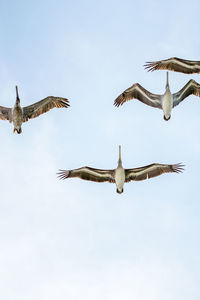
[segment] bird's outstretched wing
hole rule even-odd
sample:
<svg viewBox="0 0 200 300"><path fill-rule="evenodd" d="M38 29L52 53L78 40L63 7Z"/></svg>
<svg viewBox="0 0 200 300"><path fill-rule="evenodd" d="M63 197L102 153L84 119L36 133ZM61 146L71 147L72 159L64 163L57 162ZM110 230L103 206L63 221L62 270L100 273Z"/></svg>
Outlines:
<svg viewBox="0 0 200 300"><path fill-rule="evenodd" d="M62 179L64 179L72 177L78 177L82 179L91 181L100 182L105 182L107 181L113 183L115 182L114 177L114 170L107 170L97 169L85 166L77 169L69 170L59 170L58 174L57 172L59 178Z"/></svg>
<svg viewBox="0 0 200 300"><path fill-rule="evenodd" d="M139 83L136 83L131 86L131 87L127 89L115 99L114 104L117 107L132 99L137 99L145 104L146 104L153 107L160 108L161 110L161 96L156 94L153 94L148 91L142 87Z"/></svg>
<svg viewBox="0 0 200 300"><path fill-rule="evenodd" d="M129 181L133 180L137 181L144 180L161 175L161 174L166 173L172 172L179 173L183 171L183 167L185 167L181 164L177 164L171 165L165 164L161 164L153 163L155 164L148 165L140 168L126 169L125 170L125 182L129 182Z"/></svg>
<svg viewBox="0 0 200 300"><path fill-rule="evenodd" d="M200 84L199 84L194 80L189 80L187 84L179 91L178 92L173 94L173 107L175 107L177 105L187 97L192 94L193 94L200 97Z"/></svg>
<svg viewBox="0 0 200 300"><path fill-rule="evenodd" d="M146 62L144 66L148 71L163 70L169 70L177 72L186 73L184 74L200 73L200 61L194 61L182 59L175 57L174 57L167 59L163 60L150 62Z"/></svg>
<svg viewBox="0 0 200 300"><path fill-rule="evenodd" d="M59 97L49 96L42 100L31 105L24 107L23 108L23 122L25 122L29 119L37 117L42 114L49 111L51 109L55 107L60 108L66 108L70 106L69 103L68 99Z"/></svg>
<svg viewBox="0 0 200 300"><path fill-rule="evenodd" d="M11 108L7 108L7 107L0 106L0 119L3 120L7 120L11 121Z"/></svg>

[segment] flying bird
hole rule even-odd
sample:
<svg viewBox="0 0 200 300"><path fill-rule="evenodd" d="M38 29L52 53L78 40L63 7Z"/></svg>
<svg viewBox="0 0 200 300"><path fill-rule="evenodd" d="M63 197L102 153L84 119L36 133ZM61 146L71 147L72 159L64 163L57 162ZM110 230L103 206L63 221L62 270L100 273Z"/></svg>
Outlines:
<svg viewBox="0 0 200 300"><path fill-rule="evenodd" d="M116 184L116 192L122 194L123 190L124 183L133 180L137 181L144 180L161 175L161 174L170 172L179 173L183 171L183 165L179 163L180 164L167 165L169 164L158 164L156 163L142 167L138 168L128 169L124 169L122 165L121 154L121 147L119 144L119 154L118 165L116 169L108 170L92 168L87 166L76 169L70 170L59 170L58 175L59 179L65 179L73 177L78 177L82 179L97 182L108 182Z"/></svg>
<svg viewBox="0 0 200 300"><path fill-rule="evenodd" d="M186 73L184 74L200 73L200 61L195 61L182 59L175 57L173 57L168 59L152 62L146 62L144 66L148 71L163 70L169 70L177 72Z"/></svg>
<svg viewBox="0 0 200 300"><path fill-rule="evenodd" d="M51 109L55 107L60 108L66 107L64 108L70 107L68 99L59 97L49 96L40 101L28 106L22 107L20 105L20 99L18 93L18 88L16 85L16 100L15 104L13 108L9 108L1 106L0 107L0 119L4 120L8 120L9 122L14 124L14 128L13 133L17 132L19 135L22 131L21 126L23 122L25 122L42 114L49 111Z"/></svg>
<svg viewBox="0 0 200 300"><path fill-rule="evenodd" d="M179 91L176 93L172 94L169 87L168 76L168 71L167 73L167 77L166 84L165 93L161 95L151 93L144 88L138 83L133 84L130 88L126 89L123 93L116 98L114 102L114 105L118 107L128 101L133 99L137 99L147 105L157 108L162 109L164 114L164 120L168 121L171 117L171 110L181 102L187 97L192 94L193 94L200 97L200 84L193 80L189 80L187 84Z"/></svg>

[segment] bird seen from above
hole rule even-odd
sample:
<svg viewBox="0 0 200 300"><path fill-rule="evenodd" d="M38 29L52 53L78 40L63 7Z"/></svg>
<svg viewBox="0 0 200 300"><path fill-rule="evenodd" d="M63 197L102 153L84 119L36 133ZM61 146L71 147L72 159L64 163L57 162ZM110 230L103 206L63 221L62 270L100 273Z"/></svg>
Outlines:
<svg viewBox="0 0 200 300"><path fill-rule="evenodd" d="M167 59L158 61L146 62L144 66L148 71L163 70L169 70L177 72L186 73L184 74L200 73L200 61L195 61L182 59L175 57L174 57Z"/></svg>
<svg viewBox="0 0 200 300"><path fill-rule="evenodd" d="M168 73L167 71L167 75L165 93L161 95L151 93L144 88L138 83L133 84L132 86L127 89L115 99L114 104L117 107L132 99L137 99L147 105L157 108L162 109L164 114L164 120L168 121L171 117L171 110L181 102L187 97L192 94L193 94L200 97L200 84L193 80L189 80L185 86L179 91L176 93L172 94L169 87L168 77Z"/></svg>
<svg viewBox="0 0 200 300"><path fill-rule="evenodd" d="M78 177L82 179L97 182L108 182L116 184L116 192L121 194L123 191L124 182L128 182L133 180L138 181L144 180L161 175L161 174L170 172L179 173L183 171L183 164L175 164L171 165L165 164L158 164L156 163L142 167L138 168L128 169L124 169L122 165L121 154L121 147L119 144L119 154L118 165L116 169L107 170L88 167L87 166L76 169L70 170L59 170L58 175L59 179L66 179L72 177Z"/></svg>
<svg viewBox="0 0 200 300"><path fill-rule="evenodd" d="M20 99L18 93L18 88L16 85L16 100L15 104L13 108L9 108L1 106L0 107L0 119L5 120L7 120L14 125L14 128L13 133L17 132L19 135L22 131L21 126L23 122L25 122L29 120L30 119L37 117L55 107L60 108L66 108L70 106L69 103L68 99L59 97L49 96L40 101L28 106L22 107L20 105Z"/></svg>

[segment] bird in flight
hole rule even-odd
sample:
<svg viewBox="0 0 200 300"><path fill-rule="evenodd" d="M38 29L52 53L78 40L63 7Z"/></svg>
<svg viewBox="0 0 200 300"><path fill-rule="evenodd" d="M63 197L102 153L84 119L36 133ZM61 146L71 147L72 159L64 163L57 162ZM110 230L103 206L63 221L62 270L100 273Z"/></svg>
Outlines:
<svg viewBox="0 0 200 300"><path fill-rule="evenodd" d="M13 108L9 108L1 106L0 107L0 119L4 120L8 120L9 122L14 124L14 128L13 133L17 132L19 135L22 131L21 127L22 123L27 121L30 119L37 117L55 107L60 108L66 108L70 106L69 103L68 99L59 97L49 96L40 101L28 106L22 107L21 107L20 103L20 99L18 93L18 88L16 85L16 100L15 104Z"/></svg>
<svg viewBox="0 0 200 300"><path fill-rule="evenodd" d="M195 61L182 59L175 57L174 57L167 59L158 61L146 62L144 66L148 71L163 70L169 70L177 72L186 73L184 74L200 73L200 61Z"/></svg>
<svg viewBox="0 0 200 300"><path fill-rule="evenodd" d="M133 84L132 86L127 89L115 99L114 104L117 107L124 104L126 102L133 99L137 99L147 105L157 108L162 109L164 114L164 120L168 121L171 117L171 113L172 109L185 99L187 97L192 94L200 97L200 85L194 80L189 80L185 86L180 90L176 93L172 94L169 87L168 73L167 71L167 75L165 93L161 95L151 93L144 88L138 83Z"/></svg>
<svg viewBox="0 0 200 300"><path fill-rule="evenodd" d="M183 165L179 163L171 165L167 164L162 164L154 163L143 167L130 169L124 169L122 165L121 154L121 147L119 144L119 154L118 165L116 169L107 170L103 169L98 169L85 166L77 169L69 170L59 170L58 175L59 179L65 179L73 177L78 177L82 179L97 182L108 182L116 184L116 192L122 194L124 189L123 188L125 182L128 182L133 180L138 181L144 180L161 175L161 174L170 172L179 173L183 171Z"/></svg>

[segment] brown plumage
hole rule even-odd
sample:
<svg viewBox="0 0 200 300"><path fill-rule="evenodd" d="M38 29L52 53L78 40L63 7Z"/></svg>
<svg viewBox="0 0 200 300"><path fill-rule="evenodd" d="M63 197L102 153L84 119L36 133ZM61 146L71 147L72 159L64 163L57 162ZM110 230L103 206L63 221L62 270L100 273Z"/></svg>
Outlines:
<svg viewBox="0 0 200 300"><path fill-rule="evenodd" d="M97 182L106 182L115 183L117 188L117 193L123 193L123 187L125 182L133 181L145 180L153 177L158 176L164 173L179 173L183 171L183 165L181 164L167 165L169 164L158 164L156 163L139 168L128 169L124 169L122 165L121 156L121 146L119 146L119 154L118 165L116 169L111 169L107 170L103 169L98 169L85 166L77 169L69 170L60 170L57 174L60 179L64 179L76 177L80 178L84 180L92 181Z"/></svg>
<svg viewBox="0 0 200 300"><path fill-rule="evenodd" d="M20 100L18 94L18 88L16 85L16 100L15 104L13 108L9 108L1 106L0 107L0 119L5 120L9 120L9 122L13 122L14 126L14 132L17 132L19 135L22 131L21 127L22 123L27 121L30 119L37 117L42 114L47 112L55 107L58 108L67 108L71 105L69 105L69 100L65 98L50 96L47 97L42 100L35 103L31 105L25 107L21 107L20 104Z"/></svg>
<svg viewBox="0 0 200 300"><path fill-rule="evenodd" d="M70 106L69 103L68 99L59 97L49 96L42 100L31 105L24 107L23 108L23 122L29 121L27 120L30 119L37 117L42 114L47 112L51 109L55 108L66 108Z"/></svg>
<svg viewBox="0 0 200 300"><path fill-rule="evenodd" d="M74 177L78 177L85 180L99 182L105 182L107 181L111 183L114 183L114 170L105 170L93 168L85 166L77 169L69 170L59 170L58 174L57 172L59 178L61 179L65 179Z"/></svg>
<svg viewBox="0 0 200 300"><path fill-rule="evenodd" d="M165 93L161 95L151 93L144 88L138 83L135 83L130 87L123 92L115 99L114 104L117 107L132 99L136 99L149 106L156 108L162 109L164 113L164 118L166 121L170 119L171 115L171 110L186 98L192 94L196 96L200 97L200 84L194 80L190 80L186 83L182 89L177 92L172 94L169 87L168 76L168 71L167 74L167 79L166 84Z"/></svg>
<svg viewBox="0 0 200 300"><path fill-rule="evenodd" d="M186 73L184 74L200 73L200 61L195 61L182 59L175 57L174 57L167 59L158 61L146 62L144 66L148 71L163 70L169 70L177 72Z"/></svg>
<svg viewBox="0 0 200 300"><path fill-rule="evenodd" d="M155 163L143 167L130 169L124 169L125 171L125 182L128 182L132 180L136 181L145 180L149 178L155 177L160 175L164 173L179 173L183 171L183 169L184 165L180 164L169 165L167 164L159 164ZM65 179L69 178L78 177L84 180L99 182L106 182L114 183L115 181L114 177L115 173L115 169L111 170L105 170L93 168L85 166L77 169L69 170L61 170L57 173L59 178L64 180Z"/></svg>
<svg viewBox="0 0 200 300"><path fill-rule="evenodd" d="M176 164L172 165L162 164L155 164L155 163L140 168L130 169L125 169L125 172L126 178L125 182L128 182L132 180L138 181L147 179L158 176L164 173L170 173L174 172L175 173L179 173L183 171L183 167L185 167L181 164Z"/></svg>
<svg viewBox="0 0 200 300"><path fill-rule="evenodd" d="M144 88L138 83L136 83L127 89L115 99L114 104L117 108L118 107L128 101L133 99L137 99L145 104L153 107L162 108L160 99L160 95L155 94L151 93Z"/></svg>
<svg viewBox="0 0 200 300"><path fill-rule="evenodd" d="M0 119L3 120L10 120L11 114L11 108L7 108L7 107L0 106Z"/></svg>
<svg viewBox="0 0 200 300"><path fill-rule="evenodd" d="M195 81L195 80L192 79L188 81L183 88L176 93L173 94L173 107L177 106L178 104L184 100L184 99L193 94L194 95L200 97L200 84Z"/></svg>

